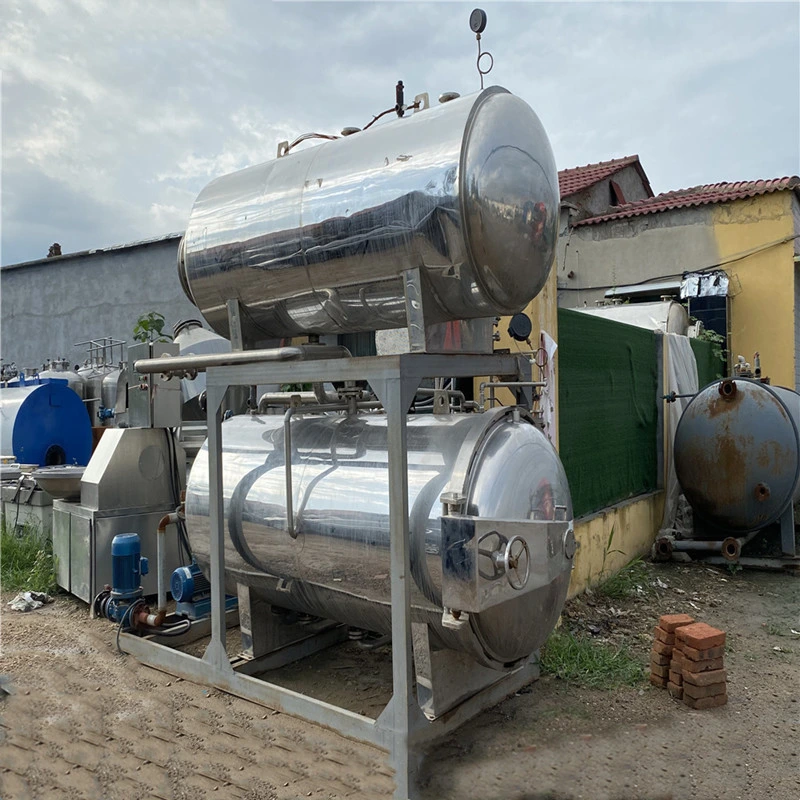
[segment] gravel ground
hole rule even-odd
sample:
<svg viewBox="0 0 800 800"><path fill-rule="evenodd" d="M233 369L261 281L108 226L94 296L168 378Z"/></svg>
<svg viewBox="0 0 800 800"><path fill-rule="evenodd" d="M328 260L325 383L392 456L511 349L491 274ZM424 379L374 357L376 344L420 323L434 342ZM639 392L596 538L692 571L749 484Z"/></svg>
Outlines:
<svg viewBox="0 0 800 800"><path fill-rule="evenodd" d="M605 691L579 688L547 676L471 722L430 750L420 779L424 800L464 798L530 800L604 799L797 800L800 796L800 668L800 591L800 580L792 575L750 572L735 574L702 566L648 565L639 590L623 601L585 595L569 604L563 617L570 627L609 643L629 647L645 664L656 620L661 613L687 612L728 632L729 705L718 709L694 712L648 684ZM246 701L160 673L116 652L112 624L87 618L86 606L66 596L40 611L22 614L5 610L9 595L3 595L1 672L9 677L14 694L0 702L0 798L130 799L135 798L269 800L307 797L364 799L390 796L393 783L385 753ZM275 681L367 714L376 714L388 697L391 671L389 648L369 653L347 643L272 675Z"/></svg>

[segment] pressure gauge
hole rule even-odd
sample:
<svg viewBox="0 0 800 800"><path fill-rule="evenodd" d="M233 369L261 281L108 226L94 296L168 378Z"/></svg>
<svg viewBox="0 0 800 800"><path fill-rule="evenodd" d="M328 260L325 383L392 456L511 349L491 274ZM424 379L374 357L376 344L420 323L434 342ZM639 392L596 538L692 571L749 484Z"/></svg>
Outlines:
<svg viewBox="0 0 800 800"><path fill-rule="evenodd" d="M470 18L470 28L474 33L479 34L484 31L487 23L487 16L484 10L477 8L472 11Z"/></svg>

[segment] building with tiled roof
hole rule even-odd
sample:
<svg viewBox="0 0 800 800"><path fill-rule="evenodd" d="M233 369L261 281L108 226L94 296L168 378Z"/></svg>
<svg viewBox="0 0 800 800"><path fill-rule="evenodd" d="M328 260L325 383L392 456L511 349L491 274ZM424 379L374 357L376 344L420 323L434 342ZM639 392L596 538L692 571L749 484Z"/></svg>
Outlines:
<svg viewBox="0 0 800 800"><path fill-rule="evenodd" d="M633 198L601 208L584 206L572 209L568 222L562 225L558 261L558 294L560 307L577 308L618 298L632 302L657 299L665 294L679 298L681 280L687 273L716 271L727 274L729 282L728 296L688 298L689 312L726 338L731 357L741 354L751 361L755 350L761 353L762 368L776 384L800 388L800 177L716 183ZM583 185L575 170L566 170L558 177L570 192ZM600 181L615 179L606 170L627 159L616 159L593 171ZM573 198L562 190L568 208Z"/></svg>
<svg viewBox="0 0 800 800"><path fill-rule="evenodd" d="M795 188L800 184L800 178L796 176L765 180L724 182L699 186L667 192L635 202L629 202L607 213L583 219L575 223L576 226L594 224L614 219L629 218L673 209L727 202Z"/></svg>
<svg viewBox="0 0 800 800"><path fill-rule="evenodd" d="M641 165L638 154L562 170L558 172L561 200L573 210L572 219L596 216L624 204L646 200L654 195L648 179Z"/></svg>

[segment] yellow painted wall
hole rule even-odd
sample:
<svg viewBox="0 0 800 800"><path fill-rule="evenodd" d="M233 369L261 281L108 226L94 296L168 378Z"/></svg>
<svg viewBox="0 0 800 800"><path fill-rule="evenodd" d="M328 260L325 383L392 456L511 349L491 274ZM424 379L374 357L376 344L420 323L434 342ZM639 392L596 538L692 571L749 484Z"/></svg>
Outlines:
<svg viewBox="0 0 800 800"><path fill-rule="evenodd" d="M614 574L633 559L648 554L655 539L663 513L664 495L661 491L608 508L575 523L575 536L580 545L575 556L568 597L573 597ZM608 541L613 528L614 534L610 547Z"/></svg>
<svg viewBox="0 0 800 800"><path fill-rule="evenodd" d="M732 362L740 354L752 363L754 352L760 351L762 374L770 377L773 384L793 387L795 380L794 323L794 244L790 241L746 256L724 266L732 280L732 291L737 293L730 299L731 350ZM781 191L748 199L715 205L713 209L712 218L720 263L794 234L790 191Z"/></svg>

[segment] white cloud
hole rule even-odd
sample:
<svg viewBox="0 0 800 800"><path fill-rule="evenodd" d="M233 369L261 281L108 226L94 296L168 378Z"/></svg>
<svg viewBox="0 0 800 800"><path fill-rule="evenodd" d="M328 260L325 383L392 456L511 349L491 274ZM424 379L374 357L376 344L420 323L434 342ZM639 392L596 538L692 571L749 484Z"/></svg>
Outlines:
<svg viewBox="0 0 800 800"><path fill-rule="evenodd" d="M394 83L402 78L409 98L419 92L476 91L475 41L466 24L471 7L462 4L306 3L134 0L5 0L0 18L0 66L3 70L3 263L41 256L44 238L54 237L73 250L147 237L183 227L196 194L212 177L274 157L278 142L311 130L336 132L346 125L361 125L394 102ZM490 5L482 45L494 54L495 67L487 82L505 85L533 105L550 134L560 168L639 152L656 191L697 183L798 172L800 23L792 5L631 3L615 4L514 3Z"/></svg>

